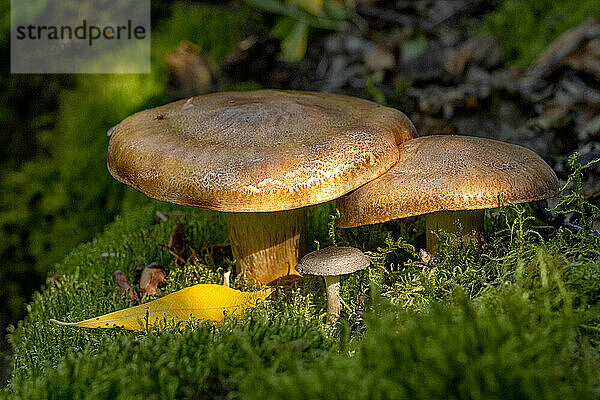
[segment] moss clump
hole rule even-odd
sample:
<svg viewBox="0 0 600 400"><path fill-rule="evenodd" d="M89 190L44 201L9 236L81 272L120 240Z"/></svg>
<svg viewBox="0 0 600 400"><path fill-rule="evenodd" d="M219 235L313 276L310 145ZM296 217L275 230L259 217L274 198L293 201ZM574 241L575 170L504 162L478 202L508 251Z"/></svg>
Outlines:
<svg viewBox="0 0 600 400"><path fill-rule="evenodd" d="M15 387L14 396L20 398L65 398L124 399L223 398L233 391L252 369L262 369L300 354L308 362L314 361L336 345L321 332L315 322L299 318L283 317L267 319L258 312L241 322L229 320L217 329L209 324L195 324L182 331L165 331L149 334L133 334L110 338L106 336L94 345L84 345L80 348L69 351L45 374L36 376L33 386L22 380Z"/></svg>
<svg viewBox="0 0 600 400"><path fill-rule="evenodd" d="M588 227L574 232L561 227L549 237L542 236L526 207L511 206L489 213L488 225L495 228L487 243L460 242L460 237L443 237L437 264L420 264L413 247L397 235L408 232L397 222L336 233L329 204L312 208L309 219L314 238L321 243L353 244L368 252L374 265L367 271L344 278L341 289L345 306L339 326L324 325L325 305L321 279L306 277L304 286L280 292L241 319L213 325L194 322L192 329L139 332L79 329L52 325L47 319L78 320L129 306L128 301L113 288L111 273L121 268L131 279L136 268L157 260L172 271L163 294L195 282L220 282L227 259L213 263L208 250L204 259L179 271L158 244L166 242L176 221L155 224L153 211L169 207L155 202L116 220L96 241L80 246L55 269L66 277L35 295L26 315L9 337L14 347L14 376L4 394L14 398L196 398L200 397L257 398L546 398L597 398L600 393L600 237ZM195 249L226 241L223 217L217 213L185 208L185 234ZM356 297L366 298L364 319ZM577 176L585 170L571 159ZM563 203L572 210L585 203ZM581 210L590 218L586 205Z"/></svg>
<svg viewBox="0 0 600 400"><path fill-rule="evenodd" d="M395 307L376 303L377 312L369 313L366 332L362 339L350 344L347 351L339 353L330 352L306 368L293 366L284 370L274 367L255 369L242 381L240 398L253 399L322 399L369 399L373 398L448 399L571 399L592 398L598 394L598 352L581 335L569 313L545 311L518 289L506 287L501 293L495 293L493 303L484 305L469 303L466 297L459 295L444 304L438 303L424 313L407 312ZM261 382L261 390L255 390L256 382Z"/></svg>

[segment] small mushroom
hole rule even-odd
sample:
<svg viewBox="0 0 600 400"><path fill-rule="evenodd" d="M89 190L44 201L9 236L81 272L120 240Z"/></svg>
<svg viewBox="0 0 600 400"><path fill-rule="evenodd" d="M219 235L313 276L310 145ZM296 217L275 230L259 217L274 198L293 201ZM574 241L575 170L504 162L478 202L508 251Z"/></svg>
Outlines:
<svg viewBox="0 0 600 400"><path fill-rule="evenodd" d="M302 258L296 268L301 274L323 276L325 281L327 297L327 324L335 323L339 318L341 309L341 304L339 294L340 280L340 276L353 273L366 268L370 265L370 260L363 252L356 248L350 247L337 247L331 246L309 253Z"/></svg>
<svg viewBox="0 0 600 400"><path fill-rule="evenodd" d="M289 91L260 90L243 92L222 92L183 100L134 114L117 125L112 132L108 148L108 168L113 177L155 199L183 205L200 207L226 212L230 240L238 275L267 284L282 276L296 273L293 268L304 253L306 232L305 207L335 199L381 175L398 161L397 144L416 136L414 126L402 112L361 99L333 94Z"/></svg>
<svg viewBox="0 0 600 400"><path fill-rule="evenodd" d="M556 174L536 153L523 147L490 139L465 136L440 135L416 138L399 145L400 159L396 165L383 175L336 201L341 217L338 221L338 227L345 228L378 223L394 219L426 214L427 250L434 255L440 244L434 232L440 229L450 232L456 231L456 221L460 220L465 236L473 231L483 233L484 209L501 207L500 200L518 203L531 202L555 196L559 190Z"/></svg>

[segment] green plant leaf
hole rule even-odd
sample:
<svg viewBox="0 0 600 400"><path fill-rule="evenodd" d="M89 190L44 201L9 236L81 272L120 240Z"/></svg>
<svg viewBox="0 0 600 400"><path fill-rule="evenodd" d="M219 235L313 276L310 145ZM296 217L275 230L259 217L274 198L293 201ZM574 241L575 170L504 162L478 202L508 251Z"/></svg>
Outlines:
<svg viewBox="0 0 600 400"><path fill-rule="evenodd" d="M281 43L281 60L288 62L294 62L303 59L307 49L308 29L308 25L302 22L297 22L291 32L285 37Z"/></svg>

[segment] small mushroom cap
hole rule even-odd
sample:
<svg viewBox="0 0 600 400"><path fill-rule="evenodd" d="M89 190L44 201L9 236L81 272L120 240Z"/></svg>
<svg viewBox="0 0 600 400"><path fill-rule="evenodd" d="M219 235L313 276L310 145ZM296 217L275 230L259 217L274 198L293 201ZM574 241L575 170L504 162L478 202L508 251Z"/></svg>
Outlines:
<svg viewBox="0 0 600 400"><path fill-rule="evenodd" d="M557 194L559 187L556 175L549 165L537 154L523 147L485 138L462 136L441 135L420 137L399 145L400 161L385 174L336 201L341 216L337 226L345 228L377 223L444 210L472 210L498 207L500 195L505 202L521 203L549 198Z"/></svg>
<svg viewBox="0 0 600 400"><path fill-rule="evenodd" d="M413 125L402 112L365 100L333 94L287 91L260 90L245 92L223 92L183 100L134 114L112 129L108 152L108 168L113 177L153 198L169 202L231 212L281 211L324 202L338 197L381 175L398 161L397 144L417 135Z"/></svg>
<svg viewBox="0 0 600 400"><path fill-rule="evenodd" d="M331 246L307 254L303 257L295 268L302 274L324 276L335 276L349 274L367 268L370 264L370 260L363 252L356 248L350 247L339 247Z"/></svg>

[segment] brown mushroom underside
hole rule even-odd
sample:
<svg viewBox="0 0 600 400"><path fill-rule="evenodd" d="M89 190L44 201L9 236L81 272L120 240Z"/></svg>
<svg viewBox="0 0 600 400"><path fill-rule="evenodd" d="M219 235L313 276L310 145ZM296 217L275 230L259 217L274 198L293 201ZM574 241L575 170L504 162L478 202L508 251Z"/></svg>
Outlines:
<svg viewBox="0 0 600 400"><path fill-rule="evenodd" d="M261 90L248 92L224 92L182 100L132 115L112 129L108 152L108 168L113 177L153 198L177 204L195 206L226 212L261 213L295 209L332 200L381 175L398 161L397 144L416 136L414 127L402 112L364 100L340 95L304 92ZM238 262L238 271L264 282L289 270L289 265L269 265L266 276L248 271L272 259L288 259L294 266L297 261L292 254L280 257L248 257L247 251L254 246L250 243L239 243L238 236L246 241L259 240L266 251L286 251L287 246L269 246L268 237L303 237L303 233L289 231L291 224L280 221L269 224L260 220L278 220L276 216L252 218L259 225L252 227L253 236L232 234L232 247L239 260L255 260L248 264Z"/></svg>

